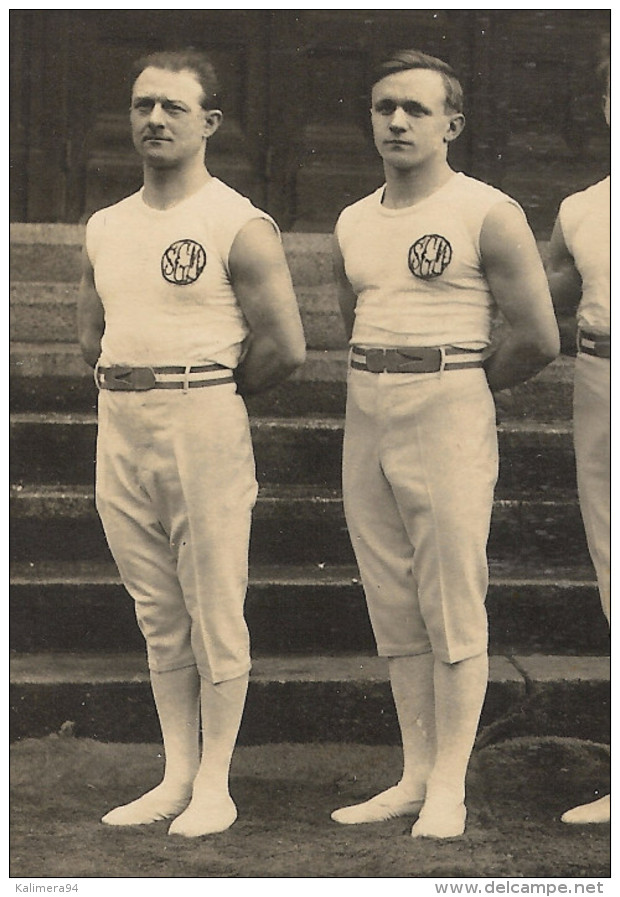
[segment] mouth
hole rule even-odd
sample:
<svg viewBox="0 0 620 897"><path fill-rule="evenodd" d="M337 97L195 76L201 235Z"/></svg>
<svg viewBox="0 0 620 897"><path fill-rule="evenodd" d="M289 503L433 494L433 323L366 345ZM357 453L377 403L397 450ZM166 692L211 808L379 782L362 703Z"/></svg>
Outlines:
<svg viewBox="0 0 620 897"><path fill-rule="evenodd" d="M165 137L158 135L147 135L143 138L143 142L153 142L157 143L162 142L170 142L170 138Z"/></svg>
<svg viewBox="0 0 620 897"><path fill-rule="evenodd" d="M408 147L412 146L411 142L395 139L385 141L386 145L395 146L399 146Z"/></svg>

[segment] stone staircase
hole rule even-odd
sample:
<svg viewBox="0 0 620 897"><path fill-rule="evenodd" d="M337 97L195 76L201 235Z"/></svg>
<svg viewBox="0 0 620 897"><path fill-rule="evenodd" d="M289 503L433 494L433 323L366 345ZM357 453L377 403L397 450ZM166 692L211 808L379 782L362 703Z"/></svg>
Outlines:
<svg viewBox="0 0 620 897"><path fill-rule="evenodd" d="M14 739L57 732L64 721L73 721L75 734L105 740L151 741L160 739L133 605L117 578L93 504L96 389L75 342L75 306L83 229L67 225L13 225L11 231L11 567L10 579L11 734ZM343 514L339 483L347 353L330 278L329 236L317 234L285 234L284 239L310 348L306 365L282 386L249 402L260 489L254 520L247 616L252 638L254 665L240 742L322 741L397 742L398 733L384 662L377 658ZM501 469L490 539L491 584L489 594L491 678L482 721L482 739L530 733L567 735L609 741L609 644L586 548L576 495L570 414L572 360L559 359L538 377L512 392L510 410L499 423Z"/></svg>

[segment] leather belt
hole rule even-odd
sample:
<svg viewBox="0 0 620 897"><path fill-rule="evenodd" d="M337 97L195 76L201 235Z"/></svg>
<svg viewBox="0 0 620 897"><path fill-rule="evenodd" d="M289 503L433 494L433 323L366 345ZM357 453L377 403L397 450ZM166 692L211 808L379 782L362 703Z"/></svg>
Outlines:
<svg viewBox="0 0 620 897"><path fill-rule="evenodd" d="M611 339L610 335L605 335L595 334L579 329L577 337L577 347L579 352L600 358L610 359L610 347Z"/></svg>
<svg viewBox="0 0 620 897"><path fill-rule="evenodd" d="M434 347L362 348L353 346L351 357L351 368L376 373L431 373L443 370L448 371L483 367L482 352L449 346L438 348Z"/></svg>
<svg viewBox="0 0 620 897"><path fill-rule="evenodd" d="M187 389L211 386L234 382L233 371L217 363L193 366L134 367L126 365L115 365L107 367L97 366L94 373L96 385L101 389L116 391L147 391L153 389Z"/></svg>

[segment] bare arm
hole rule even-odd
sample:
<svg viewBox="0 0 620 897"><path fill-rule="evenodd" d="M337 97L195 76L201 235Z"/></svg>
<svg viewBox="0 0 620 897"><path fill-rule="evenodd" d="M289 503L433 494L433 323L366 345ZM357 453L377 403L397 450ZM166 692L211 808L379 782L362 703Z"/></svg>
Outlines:
<svg viewBox="0 0 620 897"><path fill-rule="evenodd" d="M93 270L85 250L82 252L82 275L78 294L77 315L78 338L84 360L94 368L99 358L101 350L101 341L105 326L103 306L95 287Z"/></svg>
<svg viewBox="0 0 620 897"><path fill-rule="evenodd" d="M491 292L508 325L507 333L495 352L484 362L490 388L495 391L512 386L530 378L553 360L559 354L559 334L545 274L532 232L518 209L506 202L493 207L485 219L481 234L481 250L483 264Z"/></svg>
<svg viewBox="0 0 620 897"><path fill-rule="evenodd" d="M283 249L272 225L264 219L256 219L247 223L235 238L229 258L229 265L234 292L248 323L250 332L246 354L237 369L236 378L240 393L245 395L260 392L282 381L305 361L305 340L299 311Z"/></svg>
<svg viewBox="0 0 620 897"><path fill-rule="evenodd" d="M345 272L344 262L337 239L333 237L333 266L338 294L338 301L348 342L351 339L355 317L355 309L357 301L357 297L352 289Z"/></svg>
<svg viewBox="0 0 620 897"><path fill-rule="evenodd" d="M559 217L554 226L549 247L549 254L547 264L547 275L552 298L559 325L562 351L566 354L574 355L576 351L576 321L575 314L582 295L582 279L577 269L573 258L566 245Z"/></svg>

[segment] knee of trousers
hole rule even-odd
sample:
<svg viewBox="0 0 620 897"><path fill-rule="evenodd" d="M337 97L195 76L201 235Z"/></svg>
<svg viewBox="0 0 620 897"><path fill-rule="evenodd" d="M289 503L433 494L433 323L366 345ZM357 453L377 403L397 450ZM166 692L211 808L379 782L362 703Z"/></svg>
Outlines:
<svg viewBox="0 0 620 897"><path fill-rule="evenodd" d="M248 672L251 666L249 632L242 612L234 612L227 614L220 614L214 619L193 619L191 633L191 645L196 664L202 676L216 683L236 678Z"/></svg>
<svg viewBox="0 0 620 897"><path fill-rule="evenodd" d="M214 683L235 679L247 673L251 667L249 636L245 622L229 627L225 633L206 631L187 618L167 630L161 625L156 629L139 624L145 638L149 670L161 673L191 666L195 666L202 677Z"/></svg>

